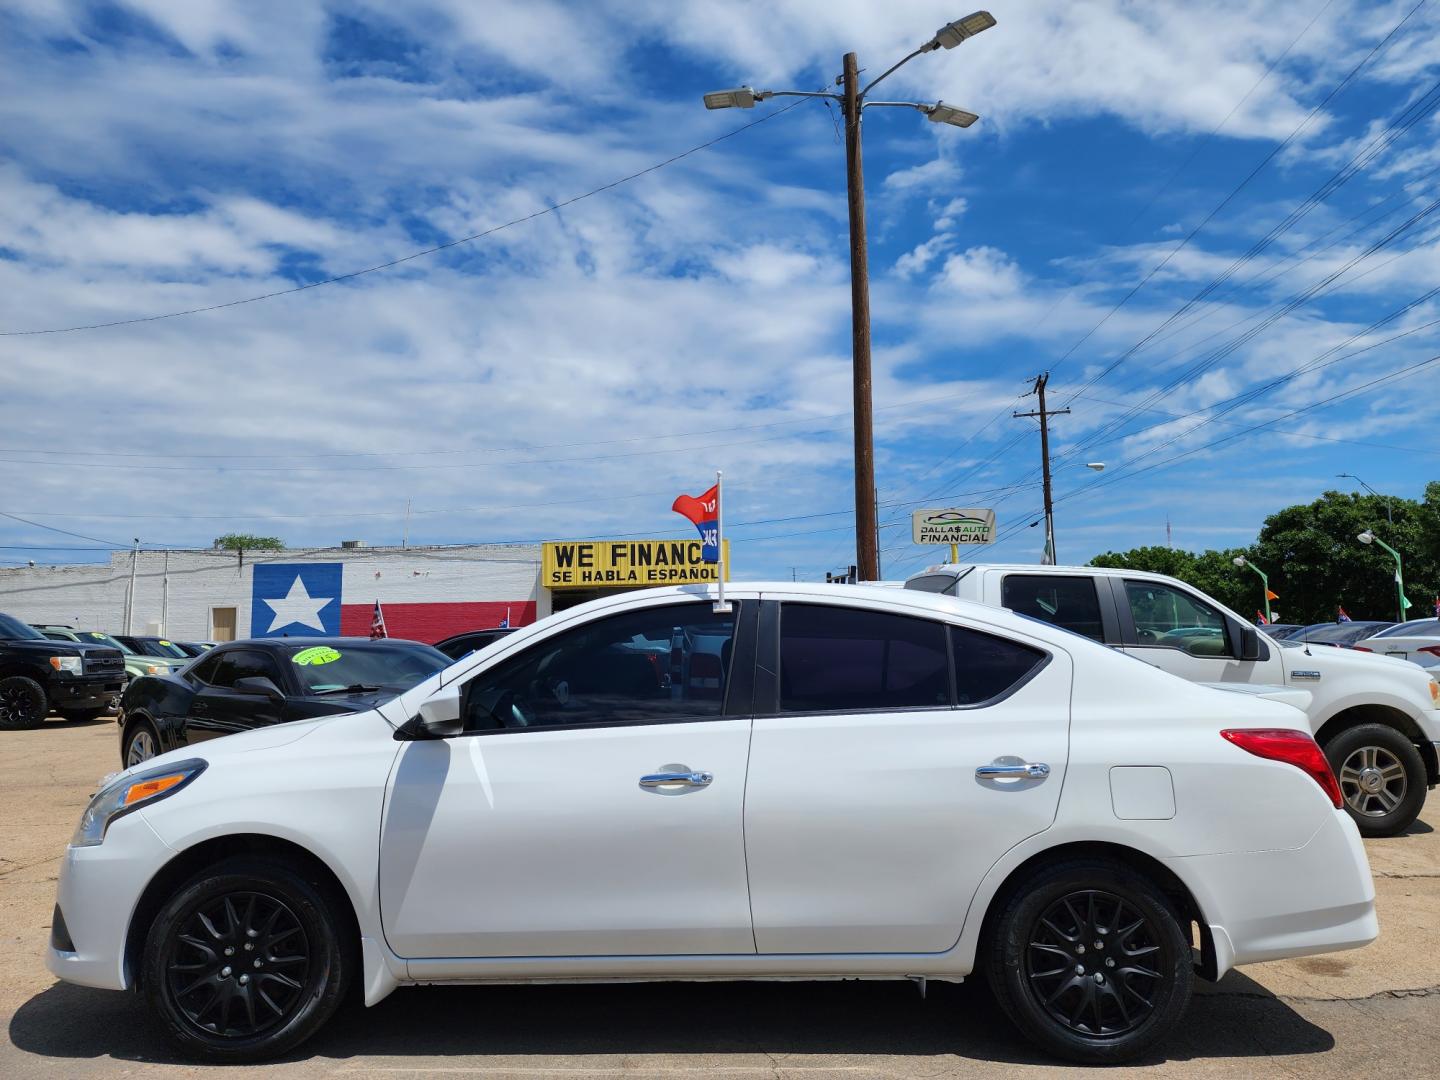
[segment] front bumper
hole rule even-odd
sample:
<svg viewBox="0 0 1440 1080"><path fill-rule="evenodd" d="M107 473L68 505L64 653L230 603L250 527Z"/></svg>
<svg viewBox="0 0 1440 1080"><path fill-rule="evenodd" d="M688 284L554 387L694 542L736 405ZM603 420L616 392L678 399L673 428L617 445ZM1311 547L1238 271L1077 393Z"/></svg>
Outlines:
<svg viewBox="0 0 1440 1080"><path fill-rule="evenodd" d="M52 680L47 689L48 696L52 705L64 707L76 706L83 707L107 704L123 691L125 684L124 672L100 676L78 676Z"/></svg>
<svg viewBox="0 0 1440 1080"><path fill-rule="evenodd" d="M131 919L145 887L176 852L160 839L138 811L114 820L102 845L67 849L62 861L57 892L57 906L65 933L52 935L46 958L47 969L64 981L106 989L127 989L133 977L125 968L126 941Z"/></svg>
<svg viewBox="0 0 1440 1080"><path fill-rule="evenodd" d="M1297 849L1197 856L1165 860L1190 887L1205 916L1215 943L1218 977L1232 966L1362 947L1375 939L1379 931L1374 905L1375 889L1363 844L1353 822L1343 810L1334 810L1307 844Z"/></svg>

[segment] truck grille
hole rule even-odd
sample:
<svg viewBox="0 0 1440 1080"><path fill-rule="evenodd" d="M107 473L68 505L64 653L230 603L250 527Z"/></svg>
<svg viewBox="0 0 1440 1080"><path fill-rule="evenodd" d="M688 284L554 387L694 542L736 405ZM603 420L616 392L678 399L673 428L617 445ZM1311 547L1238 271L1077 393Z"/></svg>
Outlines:
<svg viewBox="0 0 1440 1080"><path fill-rule="evenodd" d="M86 674L118 674L124 671L124 666L122 654L115 650L108 650L104 652L88 652L84 659L84 670Z"/></svg>

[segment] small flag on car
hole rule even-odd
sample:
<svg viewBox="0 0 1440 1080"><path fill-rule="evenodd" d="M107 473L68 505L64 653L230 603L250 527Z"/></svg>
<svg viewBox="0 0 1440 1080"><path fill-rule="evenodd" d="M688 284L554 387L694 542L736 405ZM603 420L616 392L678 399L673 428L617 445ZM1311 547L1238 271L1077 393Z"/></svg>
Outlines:
<svg viewBox="0 0 1440 1080"><path fill-rule="evenodd" d="M382 609L380 603L377 598L373 610L369 636L371 640L383 639L388 637Z"/></svg>
<svg viewBox="0 0 1440 1080"><path fill-rule="evenodd" d="M719 532L718 528L719 514L719 483L698 497L683 494L677 497L672 505L672 510L684 516L694 524L701 537L703 562L718 563L720 559Z"/></svg>
<svg viewBox="0 0 1440 1080"><path fill-rule="evenodd" d="M1344 610L1343 606L1338 606L1338 610L1337 623L1343 623L1352 621L1350 616Z"/></svg>
<svg viewBox="0 0 1440 1080"><path fill-rule="evenodd" d="M1268 621L1261 611L1257 610L1256 615L1256 624L1260 626L1268 625Z"/></svg>
<svg viewBox="0 0 1440 1080"><path fill-rule="evenodd" d="M506 612L504 617L498 625L497 628L502 629L510 629L510 608L507 606Z"/></svg>

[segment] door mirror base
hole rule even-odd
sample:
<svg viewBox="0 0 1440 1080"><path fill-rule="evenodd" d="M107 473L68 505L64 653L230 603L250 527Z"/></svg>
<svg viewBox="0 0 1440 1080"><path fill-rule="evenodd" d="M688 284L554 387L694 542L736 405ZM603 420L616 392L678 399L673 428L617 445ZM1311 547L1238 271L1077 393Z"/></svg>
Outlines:
<svg viewBox="0 0 1440 1080"><path fill-rule="evenodd" d="M264 675L237 679L233 685L233 690L237 693L250 696L263 697L273 702L280 702L284 700L284 695L272 680Z"/></svg>
<svg viewBox="0 0 1440 1080"><path fill-rule="evenodd" d="M463 730L463 720L461 716L459 688L453 684L442 689L422 703L417 714L395 731L395 739L403 741L441 739L461 734Z"/></svg>

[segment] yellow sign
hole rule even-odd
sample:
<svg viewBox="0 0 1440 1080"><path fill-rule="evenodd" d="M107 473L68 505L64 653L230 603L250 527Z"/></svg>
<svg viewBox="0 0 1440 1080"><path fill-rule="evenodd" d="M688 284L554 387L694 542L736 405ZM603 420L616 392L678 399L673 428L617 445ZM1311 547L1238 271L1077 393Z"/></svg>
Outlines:
<svg viewBox="0 0 1440 1080"><path fill-rule="evenodd" d="M717 564L703 562L701 541L697 540L650 540L547 542L542 545L541 585L553 589L578 588L627 588L715 582L719 581ZM729 565L729 543L727 539L722 553L725 565Z"/></svg>

